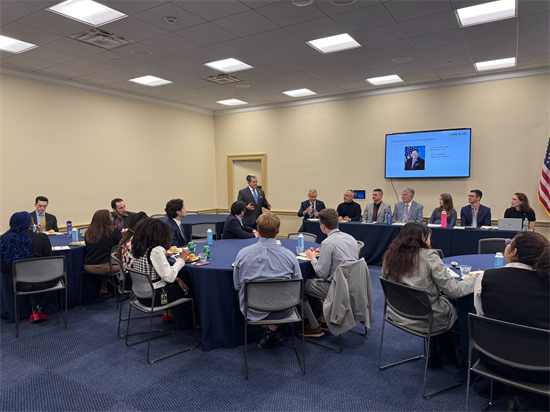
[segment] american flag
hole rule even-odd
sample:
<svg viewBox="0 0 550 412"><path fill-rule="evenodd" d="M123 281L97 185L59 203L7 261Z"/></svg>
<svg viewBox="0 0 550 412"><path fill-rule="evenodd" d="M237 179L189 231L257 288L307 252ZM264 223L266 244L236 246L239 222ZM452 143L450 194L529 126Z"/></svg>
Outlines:
<svg viewBox="0 0 550 412"><path fill-rule="evenodd" d="M405 147L405 164L408 159L411 159L411 152L415 149L414 146L407 146L409 147Z"/></svg>
<svg viewBox="0 0 550 412"><path fill-rule="evenodd" d="M542 206L549 217L550 217L550 138L549 141L543 163L541 177L539 185L538 196L539 201Z"/></svg>

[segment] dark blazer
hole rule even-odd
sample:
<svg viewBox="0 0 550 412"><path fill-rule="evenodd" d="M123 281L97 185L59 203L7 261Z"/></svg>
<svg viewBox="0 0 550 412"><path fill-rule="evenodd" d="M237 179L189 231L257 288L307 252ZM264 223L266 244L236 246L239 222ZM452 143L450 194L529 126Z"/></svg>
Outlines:
<svg viewBox="0 0 550 412"><path fill-rule="evenodd" d="M300 208L298 212L298 216L303 218L304 221L308 219L309 217L309 213L306 215L304 215L304 211L309 207L310 207L310 202L311 201L307 200L303 202L302 202ZM318 212L326 208L325 203L319 200L316 200L315 205L315 210Z"/></svg>
<svg viewBox="0 0 550 412"><path fill-rule="evenodd" d="M124 219L124 222L122 227L120 228L123 229L128 228L129 226L129 221L131 217L136 213L134 212L127 212L128 217L127 215ZM113 219L116 219L116 214L115 212L111 212L111 217L112 215ZM116 224L115 225L116 227Z"/></svg>
<svg viewBox="0 0 550 412"><path fill-rule="evenodd" d="M172 246L177 246L178 248L186 246L188 243L188 241L185 234L185 231L182 224L181 232L180 230L177 223L171 218L167 218L165 222L169 225L173 232L173 235Z"/></svg>
<svg viewBox="0 0 550 412"><path fill-rule="evenodd" d="M54 231L59 232L56 216L53 215L48 213L45 213L46 225L45 231L48 231L53 229ZM37 222L36 209L35 211L29 212L35 224L39 224L39 222Z"/></svg>
<svg viewBox="0 0 550 412"><path fill-rule="evenodd" d="M424 159L418 157L415 162L414 167L412 167L412 163L413 159L412 158L408 159L405 165L405 170L424 170L425 168L425 166Z"/></svg>
<svg viewBox="0 0 550 412"><path fill-rule="evenodd" d="M477 227L486 226L491 226L491 209L485 206L480 205L478 214L477 219ZM471 205L467 205L461 209L461 226L471 226L472 222L472 216Z"/></svg>
<svg viewBox="0 0 550 412"><path fill-rule="evenodd" d="M243 224L250 226L255 227L256 221L259 216L263 213L262 209L263 207L268 208L267 200L266 200L264 191L261 189L256 189L258 197L258 203L255 202L254 197L248 185L246 188L240 190L238 196L237 200L245 202L246 205L252 204L255 208L254 210L250 210L246 209L245 213L242 219Z"/></svg>
<svg viewBox="0 0 550 412"><path fill-rule="evenodd" d="M254 229L248 226L241 224L238 218L234 215L229 215L226 220L224 225L223 236L222 234L224 240L229 239L235 239L254 238L255 236L253 232Z"/></svg>

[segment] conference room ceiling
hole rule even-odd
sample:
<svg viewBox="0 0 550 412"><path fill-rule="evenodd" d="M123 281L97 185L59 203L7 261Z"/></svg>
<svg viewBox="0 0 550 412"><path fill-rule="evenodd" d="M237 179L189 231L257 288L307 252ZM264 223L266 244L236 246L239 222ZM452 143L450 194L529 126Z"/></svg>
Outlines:
<svg viewBox="0 0 550 412"><path fill-rule="evenodd" d="M120 95L213 111L229 109L216 101L236 98L254 106L311 99L297 99L281 93L290 90L307 88L316 93L315 97L344 97L353 93L393 87L371 85L365 79L396 74L405 82L397 85L437 84L449 80L469 78L495 73L526 71L550 66L550 0L518 0L518 17L461 28L455 13L455 9L488 2L475 0L358 0L347 6L335 6L328 0L317 0L309 6L297 7L289 0L97 0L105 5L128 15L128 17L97 27L135 41L110 51L83 43L70 37L93 27L45 10L60 0L0 0L0 34L40 46L19 54L0 52L0 67L5 73L99 91L116 92ZM219 86L203 78L223 73L207 67L205 63L234 57L254 68L231 73L243 81ZM362 47L345 51L323 54L308 45L306 41L344 33L351 35ZM518 59L516 67L497 71L478 73L473 63L510 57ZM127 80L146 75L153 75L174 83L158 87L147 87ZM178 18L174 24L164 20L167 16Z"/></svg>

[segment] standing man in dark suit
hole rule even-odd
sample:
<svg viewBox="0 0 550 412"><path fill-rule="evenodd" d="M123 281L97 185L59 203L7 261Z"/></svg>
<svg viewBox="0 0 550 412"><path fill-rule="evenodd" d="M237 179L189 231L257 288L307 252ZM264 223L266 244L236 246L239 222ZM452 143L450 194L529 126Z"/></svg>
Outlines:
<svg viewBox="0 0 550 412"><path fill-rule="evenodd" d="M324 202L317 200L317 193L316 189L310 189L308 195L309 200L302 202L298 214L299 217L303 217L303 222L304 222L308 219L314 218L318 218L319 212L326 208ZM301 227L300 226L299 232L303 231L303 223Z"/></svg>
<svg viewBox="0 0 550 412"><path fill-rule="evenodd" d="M183 199L173 199L166 203L165 211L168 218L166 222L169 225L173 232L173 237L172 246L176 246L180 248L188 245L188 241L181 223L181 219L186 216L186 211Z"/></svg>
<svg viewBox="0 0 550 412"><path fill-rule="evenodd" d="M115 227L120 230L124 233L128 229L129 225L129 220L135 213L126 211L126 206L122 198L116 198L111 201L111 205L113 212L110 213L113 218Z"/></svg>
<svg viewBox="0 0 550 412"><path fill-rule="evenodd" d="M227 218L225 222L222 237L224 240L229 239L241 239L259 237L258 232L252 228L243 224L242 219L246 210L246 204L241 201L235 201L231 207L231 214Z"/></svg>
<svg viewBox="0 0 550 412"><path fill-rule="evenodd" d="M46 232L50 230L54 230L55 232L59 232L56 216L53 215L46 212L49 202L47 197L43 196L38 196L35 200L35 206L36 210L28 213L31 215L33 221L36 225L41 227L43 232Z"/></svg>
<svg viewBox="0 0 550 412"><path fill-rule="evenodd" d="M482 226L491 226L491 208L479 204L483 194L480 190L474 189L476 190L471 190L468 196L469 205L462 208L461 211L461 226L466 226L478 228Z"/></svg>
<svg viewBox="0 0 550 412"><path fill-rule="evenodd" d="M406 164L405 165L405 170L425 170L425 168L424 159L417 157L419 153L417 149L413 149L411 153L411 158L407 160Z"/></svg>
<svg viewBox="0 0 550 412"><path fill-rule="evenodd" d="M262 208L271 209L271 204L266 200L264 191L261 189L257 189L258 183L258 179L254 176L248 175L246 179L248 183L248 187L239 191L237 200L245 202L247 209L242 219L242 223L255 229L256 229L256 219L263 213Z"/></svg>

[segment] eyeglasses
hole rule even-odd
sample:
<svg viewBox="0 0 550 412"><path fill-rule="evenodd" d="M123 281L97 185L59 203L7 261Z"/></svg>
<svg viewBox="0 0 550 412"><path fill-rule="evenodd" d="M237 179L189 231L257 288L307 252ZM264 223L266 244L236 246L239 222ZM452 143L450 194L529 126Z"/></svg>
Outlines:
<svg viewBox="0 0 550 412"><path fill-rule="evenodd" d="M472 195L467 195L468 198L475 198L478 196Z"/></svg>
<svg viewBox="0 0 550 412"><path fill-rule="evenodd" d="M507 246L511 244L512 243L512 239L506 239L505 241L505 245Z"/></svg>

